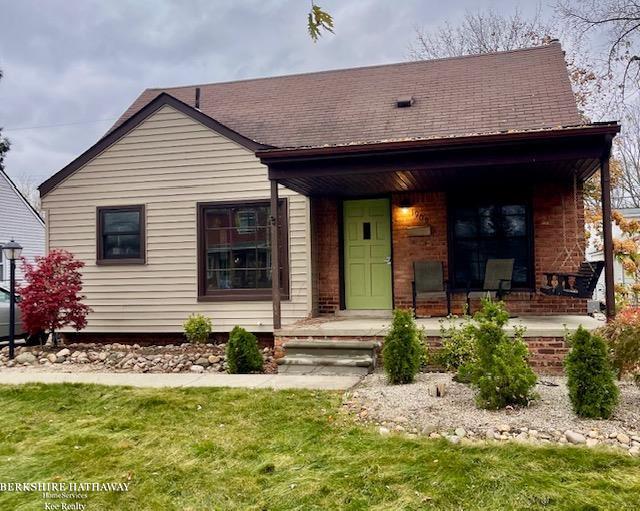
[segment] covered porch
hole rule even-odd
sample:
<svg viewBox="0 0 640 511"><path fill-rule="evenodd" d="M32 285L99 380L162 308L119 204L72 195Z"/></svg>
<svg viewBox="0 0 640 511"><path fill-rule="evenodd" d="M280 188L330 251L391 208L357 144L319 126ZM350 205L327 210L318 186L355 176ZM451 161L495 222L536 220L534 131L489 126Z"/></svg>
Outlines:
<svg viewBox="0 0 640 511"><path fill-rule="evenodd" d="M313 316L332 315L345 310L386 310L413 305L414 262L423 261L440 262L450 295L452 313L462 313L471 291L482 291L485 265L489 258L514 259L513 277L506 300L510 313L520 316L586 316L586 298L546 295L540 291L547 281L546 272L576 272L584 259L583 183L600 169L601 173L607 315L614 315L609 164L611 142L620 127L616 122L575 127L438 139L400 141L351 146L265 150L257 153L269 169L273 205L277 204L279 184L311 198ZM446 300L440 298L419 301L415 306L420 316L446 316ZM274 329L281 327L279 286L273 281ZM277 250L272 254L273 276L279 266ZM272 213L274 227L279 223L275 206Z"/></svg>

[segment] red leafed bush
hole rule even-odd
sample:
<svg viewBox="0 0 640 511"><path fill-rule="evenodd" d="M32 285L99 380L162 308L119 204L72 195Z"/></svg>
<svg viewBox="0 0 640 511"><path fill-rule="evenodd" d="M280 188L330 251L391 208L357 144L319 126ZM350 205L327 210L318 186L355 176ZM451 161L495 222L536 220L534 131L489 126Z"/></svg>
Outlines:
<svg viewBox="0 0 640 511"><path fill-rule="evenodd" d="M52 250L47 256L37 257L34 265L23 259L22 267L26 284L22 285L19 291L21 296L20 307L24 328L32 335L42 331L53 333L64 326L70 326L77 330L83 329L87 323L86 317L91 310L88 306L82 303L84 296L80 294L82 290L81 274L78 270L83 267L84 263L74 258L73 254L64 250Z"/></svg>
<svg viewBox="0 0 640 511"><path fill-rule="evenodd" d="M634 307L627 307L618 313L616 317L600 329L600 333L608 343L612 358L613 365L617 372L619 379L625 374L636 375L640 375L640 308Z"/></svg>

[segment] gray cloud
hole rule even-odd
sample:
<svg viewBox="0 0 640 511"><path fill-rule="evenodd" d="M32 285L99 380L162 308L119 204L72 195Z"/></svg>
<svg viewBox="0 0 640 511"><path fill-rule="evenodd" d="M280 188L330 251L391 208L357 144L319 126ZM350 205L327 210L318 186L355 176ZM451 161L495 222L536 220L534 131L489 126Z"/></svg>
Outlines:
<svg viewBox="0 0 640 511"><path fill-rule="evenodd" d="M320 4L335 16L337 35L324 37L315 45L306 34L305 18L308 2L301 0L196 0L180 1L24 0L18 1L0 0L0 65L5 77L0 82L0 125L12 142L12 148L6 159L7 172L14 177L29 175L39 182L58 170L95 142L112 124L112 120L36 129L13 129L28 127L113 119L120 115L144 88L232 80L245 78L385 63L405 60L415 26L429 26L462 16L466 8L491 7L501 10L510 9L516 4L511 0L442 2L421 0L323 0Z"/></svg>

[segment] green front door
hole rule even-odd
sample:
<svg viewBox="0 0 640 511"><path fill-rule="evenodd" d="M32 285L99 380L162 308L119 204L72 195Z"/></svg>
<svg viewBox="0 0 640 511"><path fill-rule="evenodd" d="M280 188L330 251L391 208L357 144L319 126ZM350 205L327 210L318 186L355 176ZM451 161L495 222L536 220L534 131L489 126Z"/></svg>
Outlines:
<svg viewBox="0 0 640 511"><path fill-rule="evenodd" d="M390 204L388 199L370 199L366 200L348 200L343 202L344 232L345 304L347 309L392 309L392 301Z"/></svg>

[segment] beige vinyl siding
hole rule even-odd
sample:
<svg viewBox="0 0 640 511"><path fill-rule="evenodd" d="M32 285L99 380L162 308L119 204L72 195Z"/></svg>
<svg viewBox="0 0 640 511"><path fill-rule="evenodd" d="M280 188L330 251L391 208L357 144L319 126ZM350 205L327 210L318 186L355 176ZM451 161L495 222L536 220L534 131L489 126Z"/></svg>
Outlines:
<svg viewBox="0 0 640 511"><path fill-rule="evenodd" d="M120 140L60 184L43 199L43 208L47 211L48 249L61 248L69 250L86 263L83 279L87 302L94 310L90 317L86 332L181 332L184 319L192 312L201 312L212 318L215 331L227 331L238 324L254 331L272 331L272 306L270 301L197 302L196 206L198 202L269 199L268 171L250 151L166 105ZM146 265L96 266L96 206L146 205ZM310 252L308 199L282 187L280 196L288 198L290 299L282 303L282 324L289 324L310 314Z"/></svg>

